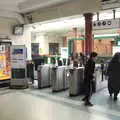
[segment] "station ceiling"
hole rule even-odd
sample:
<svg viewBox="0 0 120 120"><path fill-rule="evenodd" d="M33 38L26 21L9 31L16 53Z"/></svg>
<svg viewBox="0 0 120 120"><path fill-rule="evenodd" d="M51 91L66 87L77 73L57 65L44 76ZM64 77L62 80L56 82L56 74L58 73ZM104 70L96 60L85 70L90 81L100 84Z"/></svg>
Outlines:
<svg viewBox="0 0 120 120"><path fill-rule="evenodd" d="M0 17L11 17L18 18L21 23L23 22L22 19L23 16L20 15L23 14L25 15L36 11L39 11L39 13L44 13L45 11L49 11L49 8L56 7L60 9L55 9L61 14L68 13L64 15L70 15L68 16L75 14L82 14L88 12L97 12L101 10L115 9L120 7L120 0L0 0ZM62 17L62 14L61 16L58 17Z"/></svg>

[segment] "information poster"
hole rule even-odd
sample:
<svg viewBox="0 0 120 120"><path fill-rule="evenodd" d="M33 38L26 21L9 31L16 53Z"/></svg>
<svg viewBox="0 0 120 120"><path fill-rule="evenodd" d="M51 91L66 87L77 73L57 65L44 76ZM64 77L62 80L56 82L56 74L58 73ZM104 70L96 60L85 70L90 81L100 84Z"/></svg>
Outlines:
<svg viewBox="0 0 120 120"><path fill-rule="evenodd" d="M11 65L12 69L17 69L15 68L19 69L23 69L26 68L26 50L25 46L21 46L23 45L19 46L15 45L17 46L12 46L12 50L10 51L12 51L11 58L12 58Z"/></svg>
<svg viewBox="0 0 120 120"><path fill-rule="evenodd" d="M67 59L68 57L68 48L66 47L62 47L61 50L61 58L62 58L65 59L63 58Z"/></svg>
<svg viewBox="0 0 120 120"><path fill-rule="evenodd" d="M113 55L118 52L120 52L120 46L113 46L113 47L112 51Z"/></svg>
<svg viewBox="0 0 120 120"><path fill-rule="evenodd" d="M0 80L4 80L9 79L11 78L11 74L10 61L10 47L9 47L5 45L0 45Z"/></svg>

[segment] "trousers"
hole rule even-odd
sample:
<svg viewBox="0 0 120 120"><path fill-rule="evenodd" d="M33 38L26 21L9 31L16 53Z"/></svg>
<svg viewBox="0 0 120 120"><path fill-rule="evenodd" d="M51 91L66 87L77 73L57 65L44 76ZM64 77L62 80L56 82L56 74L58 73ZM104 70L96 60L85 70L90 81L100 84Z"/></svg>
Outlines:
<svg viewBox="0 0 120 120"><path fill-rule="evenodd" d="M85 79L85 98L86 102L89 102L91 98L93 91L93 77L91 76Z"/></svg>

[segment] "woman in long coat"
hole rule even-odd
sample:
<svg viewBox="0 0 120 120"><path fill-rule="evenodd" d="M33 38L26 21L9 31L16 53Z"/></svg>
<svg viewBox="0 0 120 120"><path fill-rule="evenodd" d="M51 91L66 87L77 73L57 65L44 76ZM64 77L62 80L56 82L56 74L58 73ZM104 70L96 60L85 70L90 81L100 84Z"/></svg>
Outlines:
<svg viewBox="0 0 120 120"><path fill-rule="evenodd" d="M117 100L117 97L119 93L120 89L120 53L116 53L113 57L108 66L107 72L108 76L108 88L110 95L111 97L113 93L114 95L114 100Z"/></svg>

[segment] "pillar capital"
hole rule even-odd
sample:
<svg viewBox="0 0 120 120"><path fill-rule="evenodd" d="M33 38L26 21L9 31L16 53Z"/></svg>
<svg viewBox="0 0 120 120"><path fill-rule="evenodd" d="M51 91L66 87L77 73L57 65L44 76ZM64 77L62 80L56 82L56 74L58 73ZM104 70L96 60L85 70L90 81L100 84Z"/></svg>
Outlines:
<svg viewBox="0 0 120 120"><path fill-rule="evenodd" d="M93 13L85 13L84 16L87 21L88 21L92 20L93 16Z"/></svg>
<svg viewBox="0 0 120 120"><path fill-rule="evenodd" d="M93 13L84 13L84 16L87 17L93 16Z"/></svg>

